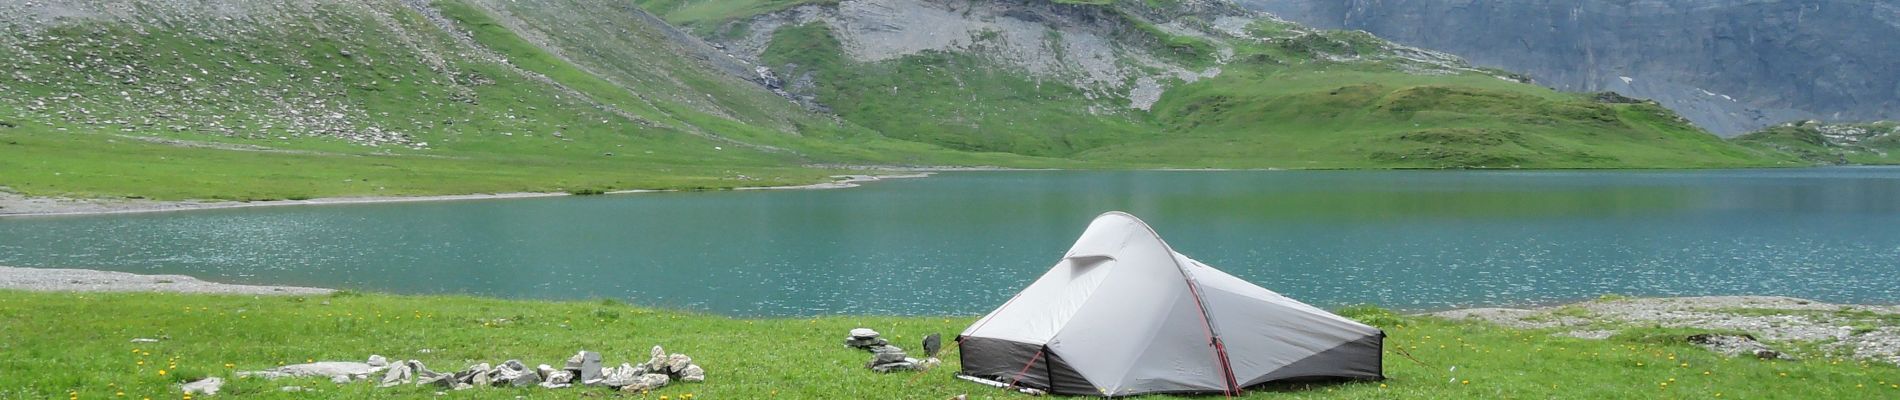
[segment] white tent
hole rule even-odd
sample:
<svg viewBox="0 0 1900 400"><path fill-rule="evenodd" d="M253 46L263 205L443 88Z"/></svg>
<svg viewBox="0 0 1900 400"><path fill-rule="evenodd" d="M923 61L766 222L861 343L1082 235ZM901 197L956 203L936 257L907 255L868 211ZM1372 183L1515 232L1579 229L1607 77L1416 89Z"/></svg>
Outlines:
<svg viewBox="0 0 1900 400"><path fill-rule="evenodd" d="M1338 379L1382 379L1382 331L1280 295L1174 252L1150 227L1132 215L1114 211L1097 217L1062 259L1052 269L999 308L980 319L959 335L962 375L1019 387L1039 389L1061 394L1119 396L1159 393L1238 393L1241 389L1269 382Z"/></svg>

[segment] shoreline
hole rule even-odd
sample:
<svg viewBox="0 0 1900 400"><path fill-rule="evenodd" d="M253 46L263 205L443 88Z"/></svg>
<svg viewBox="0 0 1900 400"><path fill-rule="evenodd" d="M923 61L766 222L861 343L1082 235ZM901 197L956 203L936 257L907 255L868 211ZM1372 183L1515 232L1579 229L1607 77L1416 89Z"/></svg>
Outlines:
<svg viewBox="0 0 1900 400"><path fill-rule="evenodd" d="M190 200L166 201L138 199L82 199L31 197L0 191L0 219L18 218L126 214L265 207L367 204L511 199L519 199L576 196L565 192L524 192L450 195L329 197L300 200L276 200L247 202ZM935 172L916 171L908 174L874 175L834 175L835 181L802 185L738 187L730 189L736 191L765 190L820 190L853 188L868 183L891 179L910 179L928 177ZM679 192L671 189L634 189L605 192L604 195Z"/></svg>
<svg viewBox="0 0 1900 400"><path fill-rule="evenodd" d="M576 194L565 192L525 192L406 196L325 197L301 200L232 201L184 200L166 201L124 198L112 199L89 199L46 197L31 197L6 191L0 186L0 219L19 218L146 213L262 207L365 204L534 198L572 196ZM778 190L818 190L851 188L882 180L924 178L939 172L1052 171L1065 170L1052 168L837 166L820 166L850 171L867 171L874 174L856 174L832 175L835 181L800 185L770 186L746 186L723 189L733 191ZM1251 169L1213 168L1157 168L1133 170L1173 172L1295 171L1413 170L1424 171L1452 170L1467 171L1605 171L1611 170L1652 171L1669 169L1448 169L1440 168L1418 169L1291 169L1273 168ZM633 189L604 192L603 195L678 192L685 191L676 189ZM1718 168L1689 168L1696 171L1804 168L1796 167ZM1813 168L1869 167L1874 168L1900 168L1888 165L1855 165L1851 166L1806 166Z"/></svg>
<svg viewBox="0 0 1900 400"><path fill-rule="evenodd" d="M165 274L155 275L88 269L60 268L32 268L0 266L0 289L40 292L122 292L212 294L293 295L318 295L335 293L336 289L290 286L229 284L205 281L190 276Z"/></svg>

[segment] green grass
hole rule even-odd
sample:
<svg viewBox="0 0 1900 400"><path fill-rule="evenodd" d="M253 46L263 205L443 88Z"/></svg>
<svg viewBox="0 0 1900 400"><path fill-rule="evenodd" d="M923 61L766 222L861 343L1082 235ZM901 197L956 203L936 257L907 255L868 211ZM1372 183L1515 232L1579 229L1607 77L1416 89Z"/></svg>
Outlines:
<svg viewBox="0 0 1900 400"><path fill-rule="evenodd" d="M954 336L974 317L835 316L811 318L744 319L632 307L610 302L541 302L462 297L421 297L347 293L307 297L0 292L0 342L1 398L114 398L121 391L129 398L179 398L174 385L184 381L313 360L360 360L371 354L422 361L435 370L458 370L469 364L519 358L531 364L556 363L581 348L601 352L609 364L640 361L653 344L691 356L710 372L707 382L674 384L647 397L691 395L703 399L824 398L896 398L941 399L964 393L974 398L1029 398L953 379L957 354L948 348L945 366L924 374L876 374L862 368L869 355L839 345L845 330L873 326L902 346L933 332ZM1900 368L1826 357L1791 362L1722 357L1681 342L1684 330L1633 329L1606 341L1554 337L1542 332L1398 315L1362 305L1341 312L1387 329L1386 382L1278 386L1249 393L1248 398L1353 399L1576 398L1725 398L1756 399L1881 398L1900 396ZM436 389L411 387L373 389L371 384L336 385L322 379L262 380L237 379L226 386L227 394L245 398L428 398ZM611 394L602 389L563 390L487 388L454 393L459 398L568 398ZM277 391L292 384L316 391L292 394ZM129 343L132 338L169 337L158 343Z"/></svg>

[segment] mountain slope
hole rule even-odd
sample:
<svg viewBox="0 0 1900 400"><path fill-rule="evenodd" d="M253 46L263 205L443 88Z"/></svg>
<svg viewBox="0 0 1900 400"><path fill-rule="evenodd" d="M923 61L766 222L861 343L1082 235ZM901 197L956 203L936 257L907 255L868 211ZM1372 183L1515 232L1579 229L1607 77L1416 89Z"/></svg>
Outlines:
<svg viewBox="0 0 1900 400"><path fill-rule="evenodd" d="M335 196L730 187L814 182L832 173L812 165L974 165L1065 168L1216 167L1242 168L1693 167L1772 165L1791 156L1718 141L1652 104L1560 93L1525 84L1511 73L1471 67L1450 55L1395 45L1361 33L1310 30L1222 1L1050 1L972 2L896 0L803 1L393 0L85 0L0 3L0 189L40 196L124 196L247 200Z"/></svg>
<svg viewBox="0 0 1900 400"><path fill-rule="evenodd" d="M395 195L520 191L719 187L811 182L826 174L801 166L810 163L957 163L1028 162L1020 158L965 154L879 137L877 133L799 108L727 72L665 25L631 7L579 9L521 2L319 1L249 1L8 3L0 6L0 68L0 157L0 185L32 195L137 195L164 199L195 198L257 199L349 195ZM556 44L601 43L556 54L523 38L538 37ZM608 26L615 31L578 36L550 29ZM613 63L576 64L605 58Z"/></svg>
<svg viewBox="0 0 1900 400"><path fill-rule="evenodd" d="M1521 71L1554 88L1571 91L1615 91L1637 97L1655 99L1715 133L1732 136L1792 120L1813 119L1836 121L1900 119L1900 54L1890 50L1900 34L1900 2L1849 0L1756 1L1748 0L1664 0L1633 3L1625 0L1540 0L1485 2L1436 0L1238 0L1249 7L1322 28L1364 30L1403 43L1442 50L1464 56L1477 63Z"/></svg>
<svg viewBox="0 0 1900 400"><path fill-rule="evenodd" d="M958 148L1154 166L1321 168L1543 167L1548 168L1738 166L1767 164L1761 152L1736 147L1700 131L1657 105L1560 93L1518 82L1514 74L1472 67L1447 54L1394 45L1369 35L1311 30L1221 1L1143 2L968 2L901 0L848 0L792 6L722 21L702 18L710 12L660 13L714 41L740 59L761 64L788 96L894 137Z"/></svg>

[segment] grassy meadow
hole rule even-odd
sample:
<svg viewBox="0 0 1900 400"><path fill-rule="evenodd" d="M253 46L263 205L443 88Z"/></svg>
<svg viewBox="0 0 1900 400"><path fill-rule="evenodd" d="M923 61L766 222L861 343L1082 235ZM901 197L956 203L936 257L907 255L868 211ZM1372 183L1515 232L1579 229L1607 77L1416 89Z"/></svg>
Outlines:
<svg viewBox="0 0 1900 400"><path fill-rule="evenodd" d="M929 332L955 336L974 316L921 317L843 316L749 319L643 308L604 301L548 302L445 296L399 296L343 292L324 296L254 296L133 293L97 294L0 291L0 398L180 399L177 384L211 375L229 379L221 398L434 398L437 388L406 386L376 390L370 382L339 385L320 378L276 380L234 379L234 372L316 360L360 361L371 354L422 361L436 371L460 370L470 364L518 358L532 364L556 364L580 349L601 352L607 365L642 361L653 344L692 356L710 375L704 383L678 383L645 395L609 392L598 388L564 389L481 388L452 393L455 398L491 399L587 397L669 399L870 399L1023 398L1027 396L956 380L956 350L947 347L944 366L922 374L877 374L862 368L869 354L840 345L846 331L856 327L873 327L907 350ZM1604 341L1551 336L1549 332L1399 315L1370 307L1354 307L1340 312L1387 330L1386 381L1283 386L1248 392L1246 399L1374 399L1563 398L1750 399L1889 398L1900 396L1900 367L1818 356L1800 361L1732 360L1673 339L1687 332L1636 328ZM158 343L131 343L132 338L166 338ZM282 393L283 386L302 386L306 392Z"/></svg>

